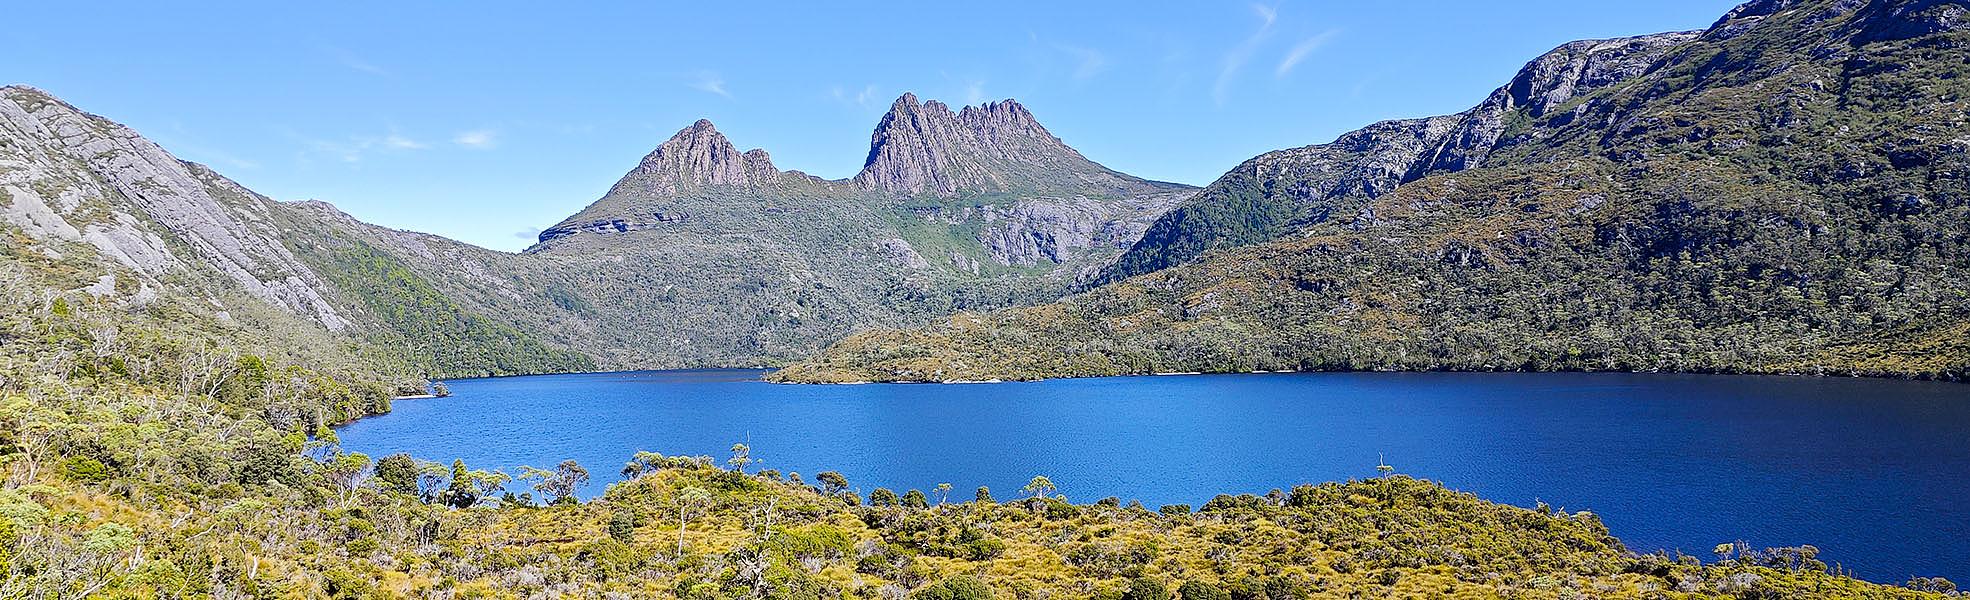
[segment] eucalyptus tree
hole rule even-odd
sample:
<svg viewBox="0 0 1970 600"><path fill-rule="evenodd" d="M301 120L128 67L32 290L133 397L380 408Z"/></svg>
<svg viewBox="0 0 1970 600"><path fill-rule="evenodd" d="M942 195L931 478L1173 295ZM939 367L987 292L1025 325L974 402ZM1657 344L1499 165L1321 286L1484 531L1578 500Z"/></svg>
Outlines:
<svg viewBox="0 0 1970 600"><path fill-rule="evenodd" d="M341 503L346 504L354 490L362 484L364 474L368 472L372 461L366 454L358 453L338 453L321 464L322 475L340 490L339 498Z"/></svg>
<svg viewBox="0 0 1970 600"><path fill-rule="evenodd" d="M821 490L822 494L832 496L848 489L848 482L844 476L838 472L834 471L825 471L820 473L816 476L816 480L822 485Z"/></svg>
<svg viewBox="0 0 1970 600"><path fill-rule="evenodd" d="M1032 494L1035 499L1044 499L1058 490L1054 483L1048 478L1042 475L1036 475L1023 489L1023 491Z"/></svg>
<svg viewBox="0 0 1970 600"><path fill-rule="evenodd" d="M579 487L589 482L590 476L587 470L578 464L575 460L569 459L562 462L552 471L523 466L521 478L535 481L532 489L552 498L549 504L564 504L574 502L573 497Z"/></svg>
<svg viewBox="0 0 1970 600"><path fill-rule="evenodd" d="M727 461L734 471L743 473L746 467L756 461L750 457L750 447L742 443L736 443L730 448L732 456Z"/></svg>
<svg viewBox="0 0 1970 600"><path fill-rule="evenodd" d="M676 496L676 507L678 511L680 525L678 532L677 555L680 559L683 556L686 532L689 518L697 511L701 510L711 501L712 497L705 489L695 486L690 486L679 490Z"/></svg>

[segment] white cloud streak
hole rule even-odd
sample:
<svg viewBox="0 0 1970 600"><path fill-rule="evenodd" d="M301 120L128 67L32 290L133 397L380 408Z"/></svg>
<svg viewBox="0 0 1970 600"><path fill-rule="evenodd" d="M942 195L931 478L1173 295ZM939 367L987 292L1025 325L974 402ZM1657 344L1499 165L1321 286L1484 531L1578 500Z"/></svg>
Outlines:
<svg viewBox="0 0 1970 600"><path fill-rule="evenodd" d="M1276 8L1260 4L1255 4L1250 7L1261 20L1261 24L1253 33L1232 49L1224 56L1218 76L1212 88L1212 96L1217 105L1222 106L1228 99L1230 86L1234 78L1262 43L1270 37L1278 15Z"/></svg>
<svg viewBox="0 0 1970 600"><path fill-rule="evenodd" d="M1101 52L1093 49L1064 45L1056 45L1057 49L1073 57L1075 61L1075 67L1072 73L1072 77L1077 80L1086 80L1100 73L1108 64L1107 57Z"/></svg>
<svg viewBox="0 0 1970 600"><path fill-rule="evenodd" d="M864 107L872 106L874 102L880 100L878 88L874 83L865 86L860 90L851 94L842 86L838 85L831 87L831 95L837 102Z"/></svg>
<svg viewBox="0 0 1970 600"><path fill-rule="evenodd" d="M1303 40L1294 46L1282 59L1275 70L1275 78L1284 78L1309 55L1324 46L1339 34L1339 30L1329 30Z"/></svg>
<svg viewBox="0 0 1970 600"><path fill-rule="evenodd" d="M694 89L731 99L732 95L726 88L724 80L715 73L707 72L701 74L696 80L686 85Z"/></svg>
<svg viewBox="0 0 1970 600"><path fill-rule="evenodd" d="M453 143L459 146L472 149L489 149L497 146L497 132L489 129L478 129L461 132L453 137Z"/></svg>

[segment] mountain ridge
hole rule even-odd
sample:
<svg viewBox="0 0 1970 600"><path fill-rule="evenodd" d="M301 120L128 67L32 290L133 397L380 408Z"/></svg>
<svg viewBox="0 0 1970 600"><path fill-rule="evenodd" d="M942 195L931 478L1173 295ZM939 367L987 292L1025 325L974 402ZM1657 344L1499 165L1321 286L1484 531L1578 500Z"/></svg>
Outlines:
<svg viewBox="0 0 1970 600"><path fill-rule="evenodd" d="M987 380L1177 372L1368 370L1592 370L1828 374L1955 379L1970 377L1970 347L1961 334L1970 316L1970 189L1970 122L1963 118L1970 68L1961 58L1970 40L1970 3L1926 0L1805 0L1748 2L1700 34L1673 34L1673 43L1648 43L1604 73L1633 73L1535 111L1516 110L1497 127L1475 127L1484 157L1472 168L1436 172L1374 194L1306 194L1364 180L1332 177L1334 166L1361 166L1360 154L1297 156L1289 150L1235 171L1161 219L1202 241L1168 254L1170 265L1103 284L1049 305L962 314L928 327L865 331L772 376L798 382ZM1182 237L1154 227L1137 248Z"/></svg>
<svg viewBox="0 0 1970 600"><path fill-rule="evenodd" d="M1473 108L1450 115L1381 121L1337 137L1333 142L1268 152L1240 164L1154 223L1144 237L1092 283L1110 282L1185 262L1207 251L1265 241L1301 226L1314 224L1359 208L1364 202L1431 173L1459 171L1481 162L1501 140L1510 115L1521 112L1536 117L1574 98L1621 81L1674 46L1699 35L1688 31L1568 42L1528 62L1506 83ZM1258 184L1282 170L1295 171L1300 185L1277 188Z"/></svg>

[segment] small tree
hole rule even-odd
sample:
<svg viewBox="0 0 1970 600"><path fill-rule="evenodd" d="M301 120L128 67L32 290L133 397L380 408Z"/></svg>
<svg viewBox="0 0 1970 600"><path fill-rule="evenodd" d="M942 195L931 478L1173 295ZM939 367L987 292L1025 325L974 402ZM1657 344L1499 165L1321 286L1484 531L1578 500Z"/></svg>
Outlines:
<svg viewBox="0 0 1970 600"><path fill-rule="evenodd" d="M920 509L928 508L929 504L926 495L922 492L915 489L911 489L904 494L901 500L901 505L907 508Z"/></svg>
<svg viewBox="0 0 1970 600"><path fill-rule="evenodd" d="M478 498L490 498L502 491L504 487L512 478L504 472L496 470L492 471L472 470L467 474L471 481L471 488L478 492Z"/></svg>
<svg viewBox="0 0 1970 600"><path fill-rule="evenodd" d="M361 453L338 453L322 464L324 476L341 489L341 501L346 503L352 493L362 482L362 477L370 466L370 457Z"/></svg>
<svg viewBox="0 0 1970 600"><path fill-rule="evenodd" d="M477 489L473 484L471 473L461 459L456 459L451 467L449 486L437 496L443 504L457 508L467 508L473 505L482 497Z"/></svg>
<svg viewBox="0 0 1970 600"><path fill-rule="evenodd" d="M1035 499L1042 499L1048 497L1058 490L1050 479L1042 475L1043 476L1035 476L1023 489L1023 491L1032 494Z"/></svg>
<svg viewBox="0 0 1970 600"><path fill-rule="evenodd" d="M948 483L940 483L934 487L934 491L938 496L938 505L942 506L947 503L949 495L953 488L952 484Z"/></svg>
<svg viewBox="0 0 1970 600"><path fill-rule="evenodd" d="M571 459L564 461L551 471L524 466L521 478L535 480L532 489L550 498L550 504L563 504L576 502L573 497L579 487L591 480L588 471L579 465L577 461Z"/></svg>
<svg viewBox="0 0 1970 600"><path fill-rule="evenodd" d="M416 482L418 498L425 503L438 502L443 493L449 489L449 484L453 475L451 469L435 462L416 460L417 471Z"/></svg>
<svg viewBox="0 0 1970 600"><path fill-rule="evenodd" d="M406 453L397 453L385 457L377 461L374 467L374 475L379 487L385 491L416 496L419 492L418 486L419 466L416 460Z"/></svg>
<svg viewBox="0 0 1970 600"><path fill-rule="evenodd" d="M832 471L825 471L816 475L816 480L822 485L821 490L822 494L832 496L844 491L848 489L848 482L844 476L838 472Z"/></svg>
<svg viewBox="0 0 1970 600"><path fill-rule="evenodd" d="M873 507L880 507L885 508L897 506L900 502L899 497L892 491L886 488L879 487L871 491L868 497L868 504Z"/></svg>
<svg viewBox="0 0 1970 600"><path fill-rule="evenodd" d="M992 503L995 501L988 486L980 486L975 490L974 501L980 503Z"/></svg>
<svg viewBox="0 0 1970 600"><path fill-rule="evenodd" d="M735 472L743 473L746 466L755 462L750 456L750 449L748 445L741 443L736 443L731 448L732 457L726 462L732 467Z"/></svg>
<svg viewBox="0 0 1970 600"><path fill-rule="evenodd" d="M680 523L678 537L677 555L680 559L683 555L686 530L688 526L688 520L693 514L711 501L712 497L706 490L692 485L679 490L676 500Z"/></svg>

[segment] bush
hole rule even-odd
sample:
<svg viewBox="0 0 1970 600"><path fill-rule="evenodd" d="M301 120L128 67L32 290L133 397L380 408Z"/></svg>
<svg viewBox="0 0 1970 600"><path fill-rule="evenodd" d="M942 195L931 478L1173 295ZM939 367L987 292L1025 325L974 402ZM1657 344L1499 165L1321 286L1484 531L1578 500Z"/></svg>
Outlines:
<svg viewBox="0 0 1970 600"><path fill-rule="evenodd" d="M945 580L918 590L911 595L912 600L990 600L993 596L989 588L974 578L961 576Z"/></svg>
<svg viewBox="0 0 1970 600"><path fill-rule="evenodd" d="M635 527L638 525L636 516L632 513L626 512L617 512L611 515L608 525L608 532L611 538L626 543L633 541Z"/></svg>
<svg viewBox="0 0 1970 600"><path fill-rule="evenodd" d="M1122 596L1122 600L1170 600L1170 594L1163 584L1153 579L1138 577L1130 580L1127 589Z"/></svg>
<svg viewBox="0 0 1970 600"><path fill-rule="evenodd" d="M63 476L72 481L87 483L106 481L111 475L109 469L103 463L96 459L87 457L74 457L67 460L63 466Z"/></svg>
<svg viewBox="0 0 1970 600"><path fill-rule="evenodd" d="M1179 588L1178 595L1182 600L1231 600L1231 594L1222 587L1197 580L1185 581Z"/></svg>

